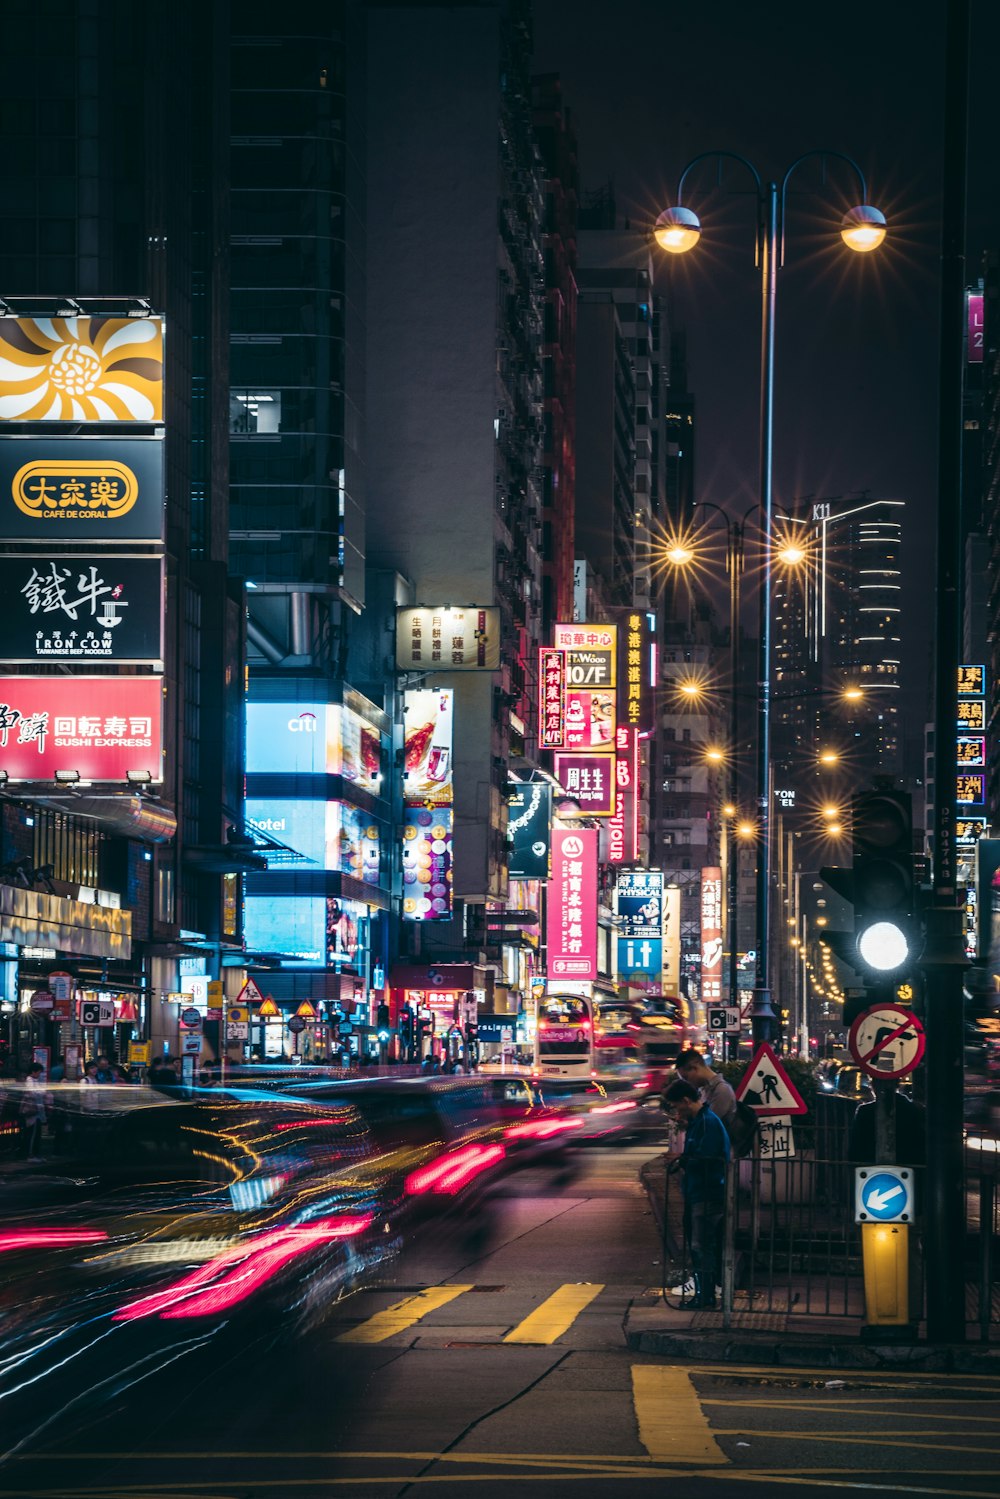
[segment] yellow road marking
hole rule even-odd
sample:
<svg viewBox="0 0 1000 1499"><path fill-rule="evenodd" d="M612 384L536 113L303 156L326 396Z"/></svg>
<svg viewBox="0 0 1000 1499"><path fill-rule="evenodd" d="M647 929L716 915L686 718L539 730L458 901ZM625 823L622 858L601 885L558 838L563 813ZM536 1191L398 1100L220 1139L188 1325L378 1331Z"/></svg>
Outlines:
<svg viewBox="0 0 1000 1499"><path fill-rule="evenodd" d="M472 1285L445 1285L427 1288L398 1302L338 1336L335 1341L340 1343L371 1344L383 1341L394 1335L407 1329L429 1313L445 1305L460 1295L471 1290Z"/></svg>
<svg viewBox="0 0 1000 1499"><path fill-rule="evenodd" d="M945 1375L935 1372L884 1371L872 1369L842 1370L845 1380L855 1383L875 1382L893 1387L907 1388L915 1384L929 1385L936 1389L992 1389L1000 1393L1000 1375L969 1376ZM771 1384L791 1376L807 1377L819 1383L837 1376L837 1370L812 1366L760 1366L731 1364L708 1363L686 1365L692 1374L728 1376L731 1380L761 1378ZM947 1380L947 1385L942 1387L941 1380Z"/></svg>
<svg viewBox="0 0 1000 1499"><path fill-rule="evenodd" d="M577 1317L604 1288L603 1284L564 1284L501 1340L508 1343L543 1345L550 1344L567 1331Z"/></svg>
<svg viewBox="0 0 1000 1499"><path fill-rule="evenodd" d="M995 1425L1000 1423L1000 1410L993 1416L974 1415L961 1411L954 1414L934 1408L930 1411L922 1410L899 1410L894 1408L894 1402L866 1402L858 1398L842 1399L834 1397L828 1401L795 1399L774 1401L728 1399L713 1397L702 1397L702 1406L736 1407L752 1409L828 1411L833 1415L854 1414L889 1414L893 1419L904 1418L926 1421L932 1414L935 1420L962 1421ZM934 1407L944 1402L943 1398L937 1402L930 1399L923 1401L908 1399L910 1405L930 1405Z"/></svg>
<svg viewBox="0 0 1000 1499"><path fill-rule="evenodd" d="M633 1400L637 1421L640 1441L652 1458L659 1461L724 1463L729 1461L714 1438L687 1370L672 1366L650 1365L632 1365Z"/></svg>

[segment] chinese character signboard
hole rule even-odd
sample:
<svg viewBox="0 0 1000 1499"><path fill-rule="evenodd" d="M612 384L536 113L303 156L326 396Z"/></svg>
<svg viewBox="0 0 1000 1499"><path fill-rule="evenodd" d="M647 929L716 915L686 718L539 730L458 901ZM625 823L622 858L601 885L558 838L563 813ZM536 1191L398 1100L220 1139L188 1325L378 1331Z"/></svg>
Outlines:
<svg viewBox="0 0 1000 1499"><path fill-rule="evenodd" d="M701 889L701 999L706 1004L721 1002L722 994L723 941L722 926L722 874L719 868L707 867L702 870Z"/></svg>
<svg viewBox="0 0 1000 1499"><path fill-rule="evenodd" d="M160 678L138 677L0 677L0 767L11 781L53 780L57 771L76 771L82 781L126 781L128 771L148 772L154 782L162 781L162 687Z"/></svg>
<svg viewBox="0 0 1000 1499"><path fill-rule="evenodd" d="M564 703L566 660L565 652L556 649L542 648L539 654L539 676L540 692L539 715L539 744L542 749L561 748L565 743L564 722Z"/></svg>
<svg viewBox="0 0 1000 1499"><path fill-rule="evenodd" d="M397 618L396 662L400 670L477 670L494 671L500 668L500 612L498 607L464 607L410 608L398 610Z"/></svg>
<svg viewBox="0 0 1000 1499"><path fill-rule="evenodd" d="M161 627L162 623L163 565L159 558L130 556L110 550L101 554L0 556L0 594L5 600L3 660L14 665L46 661L127 664L158 664L162 659Z"/></svg>
<svg viewBox="0 0 1000 1499"><path fill-rule="evenodd" d="M986 670L985 665L960 665L957 670L957 691L959 696L985 696L986 686Z"/></svg>
<svg viewBox="0 0 1000 1499"><path fill-rule="evenodd" d="M513 879L544 879L548 876L549 847L552 803L552 787L544 782L509 782L507 789L508 819L507 828L508 850L508 873Z"/></svg>
<svg viewBox="0 0 1000 1499"><path fill-rule="evenodd" d="M959 805L968 806L985 806L985 773L959 773L956 778L956 800Z"/></svg>
<svg viewBox="0 0 1000 1499"><path fill-rule="evenodd" d="M68 543L105 544L113 542L161 541L164 530L164 443L156 438L1 438L0 443L0 537L9 540L27 540L61 547Z"/></svg>
<svg viewBox="0 0 1000 1499"><path fill-rule="evenodd" d="M451 689L428 690L423 689L404 692L405 743L403 792L404 804L403 835L403 920L449 920L452 912L452 814L453 786L452 755L453 693Z"/></svg>
<svg viewBox="0 0 1000 1499"><path fill-rule="evenodd" d="M568 689L565 694L565 748L586 752L604 752L612 749L615 741L615 690Z"/></svg>
<svg viewBox="0 0 1000 1499"><path fill-rule="evenodd" d="M639 744L637 732L633 729L619 725L616 731L615 784L615 802L614 811L607 824L607 862L614 864L629 863L638 859L638 812Z"/></svg>
<svg viewBox="0 0 1000 1499"><path fill-rule="evenodd" d="M983 818L976 819L956 818L955 825L955 840L958 847L973 848L980 839L988 834L988 825Z"/></svg>
<svg viewBox="0 0 1000 1499"><path fill-rule="evenodd" d="M615 791L615 760L608 755L557 753L554 758L555 775L566 796L577 803L581 814L607 818L614 811Z"/></svg>
<svg viewBox="0 0 1000 1499"><path fill-rule="evenodd" d="M959 736L956 744L957 758L958 767L973 766L985 766L985 738L981 736Z"/></svg>
<svg viewBox="0 0 1000 1499"><path fill-rule="evenodd" d="M565 676L563 738L562 747L587 752L608 752L613 749L615 732L617 628L613 625L576 624L554 626L554 646L565 653Z"/></svg>
<svg viewBox="0 0 1000 1499"><path fill-rule="evenodd" d="M975 732L984 732L986 726L985 699L971 699L969 700L959 700L957 704L957 729Z"/></svg>
<svg viewBox="0 0 1000 1499"><path fill-rule="evenodd" d="M0 421L91 423L157 423L163 420L163 322L155 318L56 317L40 319L3 319L0 323Z"/></svg>
<svg viewBox="0 0 1000 1499"><path fill-rule="evenodd" d="M552 838L552 876L548 888L547 917L547 970L549 980L593 981L597 976L597 830L585 829L571 831L555 829Z"/></svg>
<svg viewBox="0 0 1000 1499"><path fill-rule="evenodd" d="M654 700L655 642L653 631L654 616L635 610L618 613L619 648L618 659L618 716L621 723L638 732L644 732L651 729Z"/></svg>

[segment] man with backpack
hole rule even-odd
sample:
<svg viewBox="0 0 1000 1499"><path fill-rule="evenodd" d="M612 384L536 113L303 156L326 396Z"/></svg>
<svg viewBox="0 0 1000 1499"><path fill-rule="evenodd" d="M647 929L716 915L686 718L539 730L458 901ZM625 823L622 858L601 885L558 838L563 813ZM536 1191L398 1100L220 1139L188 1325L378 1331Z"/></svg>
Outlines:
<svg viewBox="0 0 1000 1499"><path fill-rule="evenodd" d="M709 1067L701 1053L691 1047L680 1052L674 1065L678 1075L699 1091L703 1099L726 1127L728 1133L732 1121L738 1110L734 1091L724 1078Z"/></svg>
<svg viewBox="0 0 1000 1499"><path fill-rule="evenodd" d="M694 1292L693 1307L703 1309L714 1308L721 1270L722 1228L725 1206L726 1165L730 1157L729 1137L722 1123L694 1086L679 1077L663 1091L663 1106L672 1119L684 1129L684 1145L679 1164L683 1172L684 1230L690 1252L693 1283L674 1288L673 1293L685 1297Z"/></svg>

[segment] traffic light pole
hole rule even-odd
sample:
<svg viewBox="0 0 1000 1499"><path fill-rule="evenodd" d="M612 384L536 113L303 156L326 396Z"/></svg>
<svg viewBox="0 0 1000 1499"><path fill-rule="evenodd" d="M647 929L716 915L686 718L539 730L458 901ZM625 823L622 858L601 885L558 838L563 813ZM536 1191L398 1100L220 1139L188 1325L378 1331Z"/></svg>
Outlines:
<svg viewBox="0 0 1000 1499"><path fill-rule="evenodd" d="M954 810L954 762L948 751L956 737L959 618L961 464L969 41L969 0L949 0L947 26L940 330L939 446L935 655L935 745L936 781L933 863L934 880L923 967L926 979L927 1079L927 1152L924 1235L927 1295L927 1335L932 1342L961 1342L965 1337L963 1142L963 970L966 962L958 897Z"/></svg>

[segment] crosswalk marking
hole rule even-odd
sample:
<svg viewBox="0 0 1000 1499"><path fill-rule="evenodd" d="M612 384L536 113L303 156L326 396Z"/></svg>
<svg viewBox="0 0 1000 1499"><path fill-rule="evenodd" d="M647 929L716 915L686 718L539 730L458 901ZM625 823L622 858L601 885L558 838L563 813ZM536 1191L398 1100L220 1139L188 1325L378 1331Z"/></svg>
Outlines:
<svg viewBox="0 0 1000 1499"><path fill-rule="evenodd" d="M471 1285L451 1284L427 1288L396 1303L338 1336L336 1341L343 1343L368 1344L381 1342L413 1325L428 1313L445 1305L460 1295L473 1289Z"/></svg>
<svg viewBox="0 0 1000 1499"><path fill-rule="evenodd" d="M550 1344L567 1331L577 1317L604 1288L603 1284L582 1283L563 1285L504 1337L503 1343L533 1344L538 1345Z"/></svg>
<svg viewBox="0 0 1000 1499"><path fill-rule="evenodd" d="M633 1365L631 1369L634 1405L640 1440L653 1460L690 1463L727 1463L728 1459L715 1440L687 1370L675 1367L654 1365Z"/></svg>

